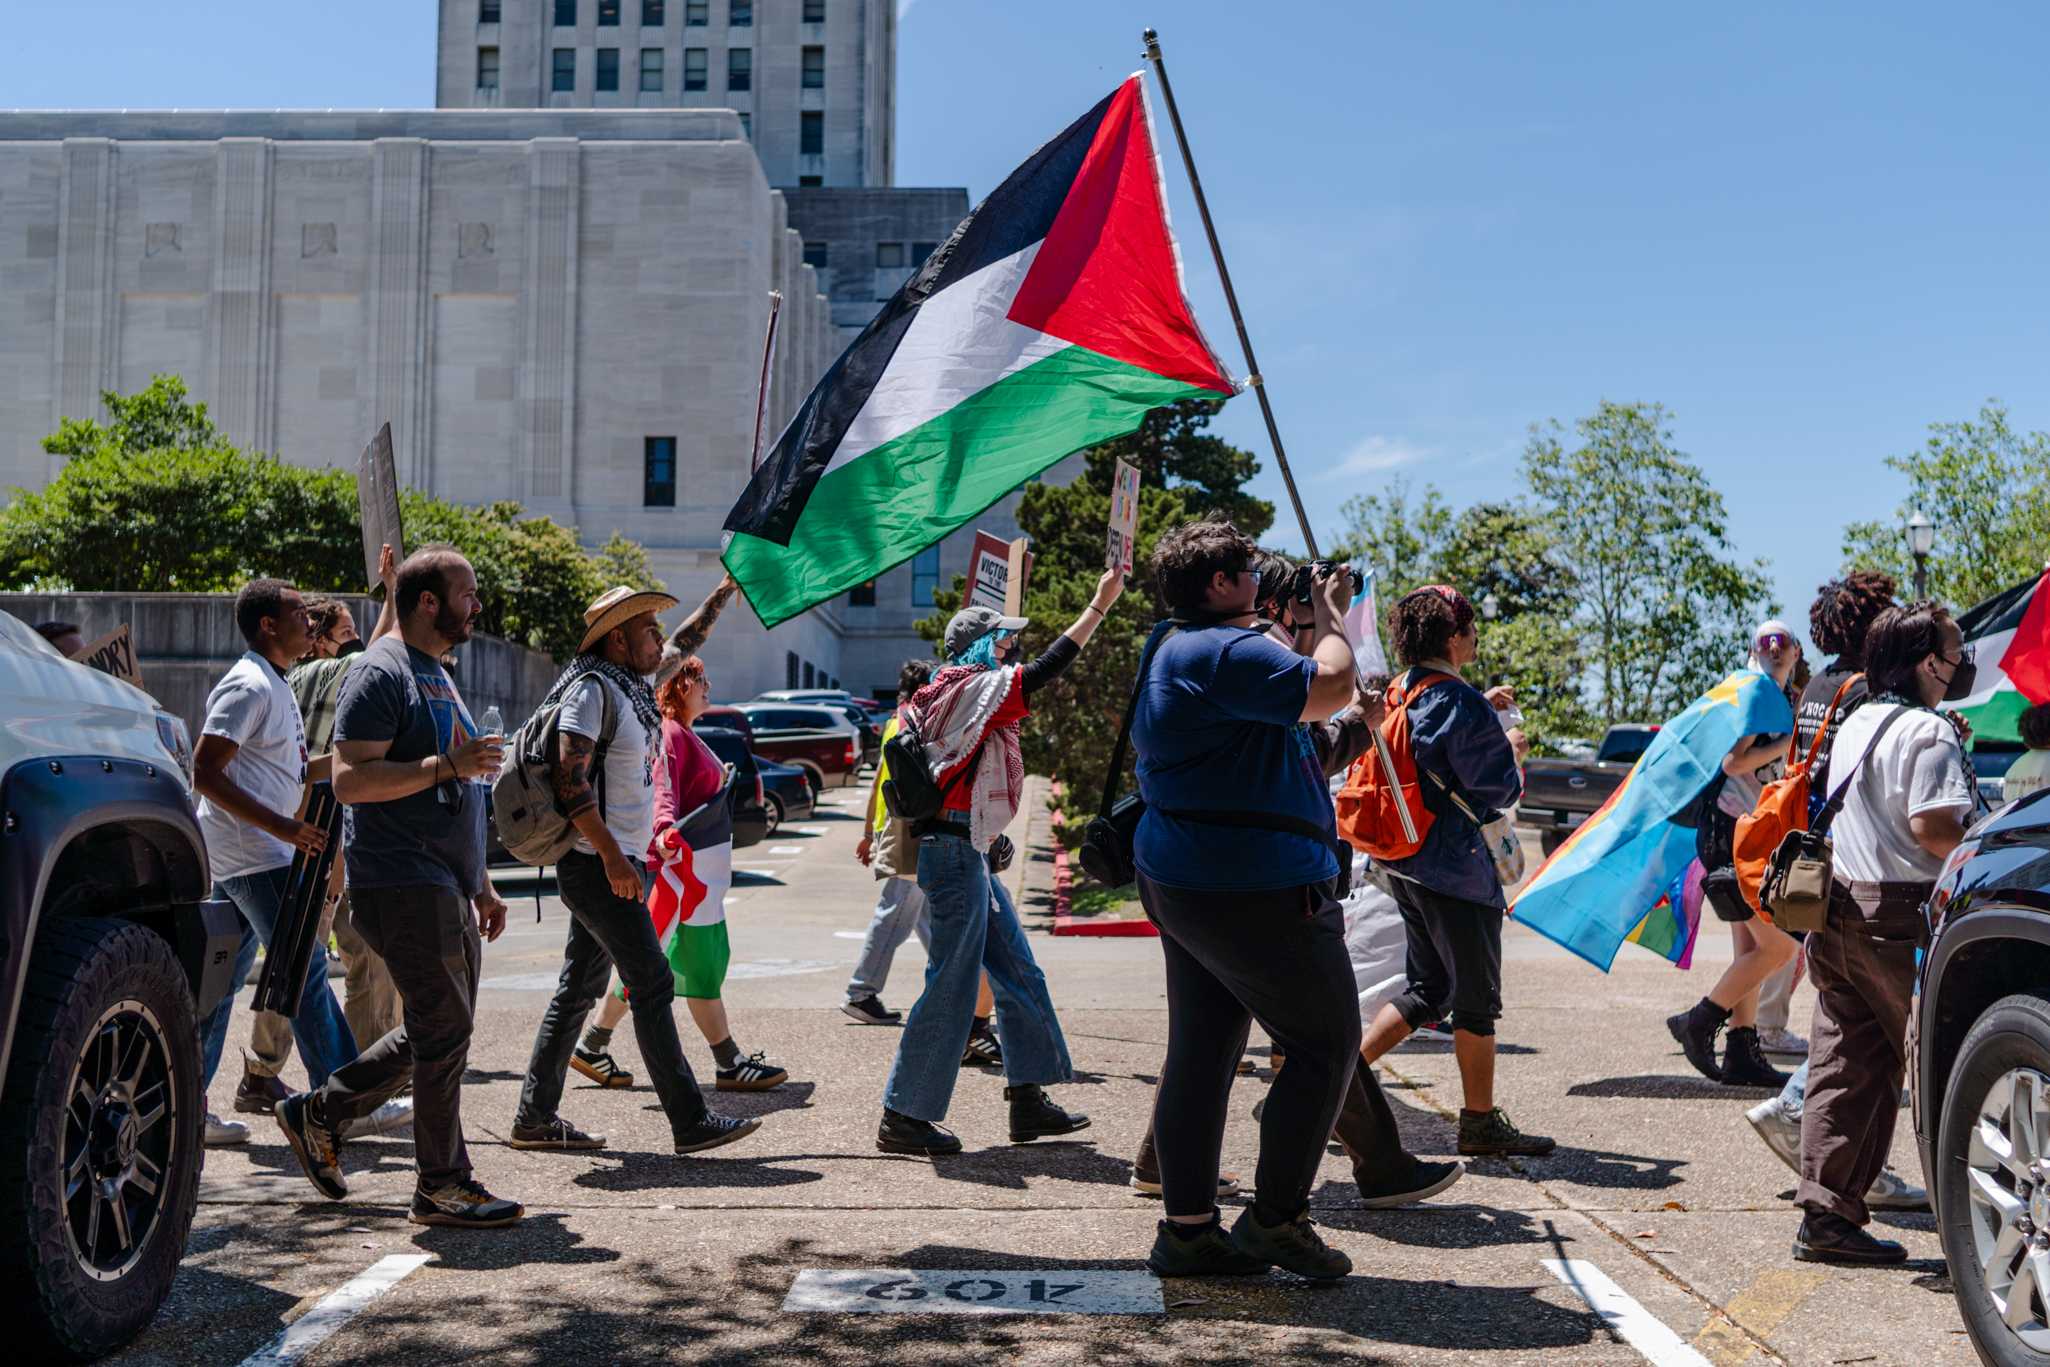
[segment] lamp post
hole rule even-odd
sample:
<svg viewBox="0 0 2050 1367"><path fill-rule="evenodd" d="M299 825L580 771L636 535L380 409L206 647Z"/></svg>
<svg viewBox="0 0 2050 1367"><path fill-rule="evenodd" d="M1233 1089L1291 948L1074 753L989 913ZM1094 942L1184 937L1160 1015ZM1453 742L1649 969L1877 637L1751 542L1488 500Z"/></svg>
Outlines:
<svg viewBox="0 0 2050 1367"><path fill-rule="evenodd" d="M1917 600L1926 599L1927 560L1934 547L1936 527L1918 507L1910 516L1906 524L1908 544L1914 563L1914 592Z"/></svg>

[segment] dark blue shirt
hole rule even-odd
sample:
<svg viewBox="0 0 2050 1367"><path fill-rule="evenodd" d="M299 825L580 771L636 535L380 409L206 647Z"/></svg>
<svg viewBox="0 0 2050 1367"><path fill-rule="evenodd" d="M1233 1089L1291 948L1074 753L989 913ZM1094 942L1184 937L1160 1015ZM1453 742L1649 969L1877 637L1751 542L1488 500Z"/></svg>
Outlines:
<svg viewBox="0 0 2050 1367"><path fill-rule="evenodd" d="M1478 824L1466 816L1431 775L1443 779L1483 823L1521 798L1522 779L1513 751L1495 710L1478 689L1458 678L1449 678L1420 693L1408 706L1412 749L1416 760L1424 803L1435 817L1419 851L1408 859L1389 861L1385 867L1445 895L1498 908L1505 905L1502 888ZM1419 680L1429 671L1419 668L1410 672Z"/></svg>
<svg viewBox="0 0 2050 1367"><path fill-rule="evenodd" d="M1148 805L1135 838L1135 860L1140 870L1156 883L1198 890L1259 891L1323 882L1337 876L1334 815L1328 789L1301 715L1316 671L1315 663L1246 628L1215 626L1181 630L1161 644L1139 694L1133 729L1139 788ZM1227 826L1166 816L1162 808L1183 811L1222 810L1289 814L1329 833L1322 841L1283 831Z"/></svg>

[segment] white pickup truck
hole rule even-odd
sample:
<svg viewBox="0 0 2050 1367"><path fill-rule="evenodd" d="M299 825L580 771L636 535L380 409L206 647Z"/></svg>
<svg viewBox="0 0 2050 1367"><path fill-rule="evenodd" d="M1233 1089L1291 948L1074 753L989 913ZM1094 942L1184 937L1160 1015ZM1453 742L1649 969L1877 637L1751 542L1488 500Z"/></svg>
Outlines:
<svg viewBox="0 0 2050 1367"><path fill-rule="evenodd" d="M63 657L20 620L0 612L0 1304L21 1361L87 1360L132 1339L154 1317L176 1274L196 1205L204 1118L196 1024L228 989L240 926L230 903L211 900L207 856L190 797L190 744L184 724L138 689Z"/></svg>

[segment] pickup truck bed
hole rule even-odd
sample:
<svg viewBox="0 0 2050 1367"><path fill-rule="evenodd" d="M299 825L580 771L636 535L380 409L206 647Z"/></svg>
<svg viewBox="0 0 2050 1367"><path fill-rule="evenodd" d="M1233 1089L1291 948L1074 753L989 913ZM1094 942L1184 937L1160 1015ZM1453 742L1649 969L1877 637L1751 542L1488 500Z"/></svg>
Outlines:
<svg viewBox="0 0 2050 1367"><path fill-rule="evenodd" d="M1626 724L1609 728L1592 760L1535 758L1526 763L1524 773L1525 786L1517 817L1518 824L1539 830L1542 850L1549 855L1570 832L1586 821L1614 793L1658 730L1656 725Z"/></svg>

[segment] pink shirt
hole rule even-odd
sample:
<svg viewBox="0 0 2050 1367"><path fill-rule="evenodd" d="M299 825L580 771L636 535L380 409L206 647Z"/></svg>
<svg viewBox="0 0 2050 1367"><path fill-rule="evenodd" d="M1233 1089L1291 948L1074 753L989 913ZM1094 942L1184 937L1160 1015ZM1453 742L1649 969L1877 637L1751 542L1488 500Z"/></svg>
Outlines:
<svg viewBox="0 0 2050 1367"><path fill-rule="evenodd" d="M651 863L661 863L666 854L660 847L661 836L681 817L688 815L718 793L723 776L723 763L690 728L666 717L662 724L664 762L656 771L653 837L647 856Z"/></svg>

